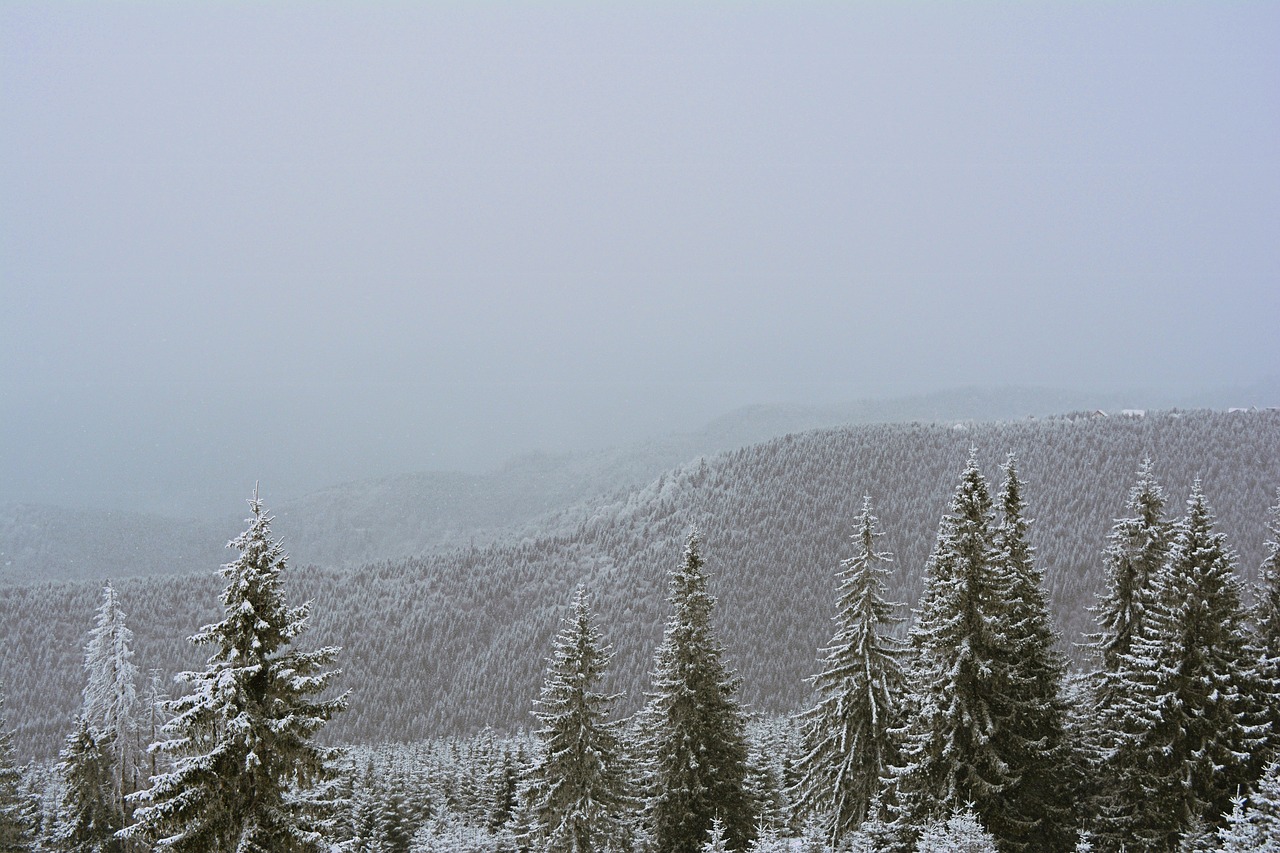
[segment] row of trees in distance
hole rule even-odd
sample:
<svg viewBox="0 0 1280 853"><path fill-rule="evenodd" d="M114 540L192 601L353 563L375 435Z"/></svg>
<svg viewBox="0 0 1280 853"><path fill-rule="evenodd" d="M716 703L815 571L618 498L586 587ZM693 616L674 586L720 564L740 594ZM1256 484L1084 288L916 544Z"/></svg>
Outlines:
<svg viewBox="0 0 1280 853"><path fill-rule="evenodd" d="M904 609L884 596L893 556L878 547L879 525L866 498L855 526L852 554L838 571L835 631L812 681L813 702L763 756L713 624L714 603L696 531L669 577L669 614L644 707L634 718L617 718L617 695L602 689L612 654L581 587L554 643L528 748L503 763L501 806L484 809L484 833L468 836L478 849L569 851L842 850L1156 851L1257 849L1280 842L1280 490L1253 608L1247 609L1234 558L1197 483L1176 521L1147 462L1105 549L1107 588L1098 601L1089 670L1070 674L1049 617L1016 460L1010 455L995 496L971 455L939 528L913 623L904 635ZM450 796L436 798L435 820L367 805L355 764L315 736L350 700L333 692L337 648L300 651L291 645L307 628L309 608L287 606L281 578L286 557L255 494L248 529L233 542L240 557L224 566L223 617L191 638L211 650L205 670L180 674L181 695L138 702L129 631L109 584L86 650L84 707L57 764L56 804L35 802L0 728L0 851L123 851L419 851L463 843L439 830ZM415 793L366 778L403 804Z"/></svg>

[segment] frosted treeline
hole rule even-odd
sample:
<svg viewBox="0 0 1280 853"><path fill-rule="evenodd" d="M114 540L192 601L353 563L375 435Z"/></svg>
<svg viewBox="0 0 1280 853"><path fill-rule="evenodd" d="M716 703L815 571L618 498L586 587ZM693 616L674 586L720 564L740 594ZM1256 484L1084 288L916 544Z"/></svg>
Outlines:
<svg viewBox="0 0 1280 853"><path fill-rule="evenodd" d="M1207 475L1175 498L1154 452L1131 465L1095 552L1094 585L1073 646L1062 641L1061 586L1055 596L1033 467L1016 451L991 458L971 428L940 433L972 439L951 461L950 485L918 569L904 573L891 517L879 499L858 495L825 573L821 633L786 693L786 715L748 701L750 679L726 602L754 577L726 566L715 552L715 515L688 511L681 558L669 537L661 547L654 638L639 649L611 621L609 574L622 581L618 565L568 573L574 583L546 593L550 624L537 641L535 683L520 696L517 725L503 722L501 705L459 707L453 737L414 738L409 746L340 750L342 721L369 706L350 674L377 684L380 664L325 644L325 614L369 631L354 607L287 603L285 553L256 497L249 529L232 543L239 555L210 586L206 627L174 637L197 652L175 687L159 672L141 682L133 631L142 624L120 582L98 590L97 619L87 643L77 643L78 716L57 735L58 760L20 769L8 723L0 728L0 840L19 850L627 850L1238 850L1277 842L1276 759L1280 751L1280 493L1273 484L1258 509L1256 562L1246 568L1223 527ZM760 475L781 452L786 472L819 472L802 454L850 430L789 438L690 466L548 542L569 551L603 528L667 512L735 467ZM1249 453L1275 442L1275 425L1259 414L1262 436L1225 449L1246 479L1276 462ZM462 642L491 651L484 610L452 600ZM1091 421L1011 426L1065 434L1097 429ZM357 575L375 588L400 572L423 561ZM638 686L618 677L628 655L642 658ZM412 620L418 600L402 600L381 619ZM488 669L464 664L459 676L484 688ZM552 575L490 593L500 603ZM488 710L492 726L477 736L459 736ZM762 612L796 579L780 576ZM1159 425L1173 433L1201 416L1183 416ZM432 690L432 674L418 673L417 689ZM1200 438L1207 457L1223 449ZM471 583L486 579L479 560Z"/></svg>
<svg viewBox="0 0 1280 853"><path fill-rule="evenodd" d="M1122 515L1135 472L1147 456L1166 491L1181 501L1198 477L1238 555L1241 575L1251 580L1264 555L1266 509L1280 475L1280 413L1150 413L1144 418L1088 416L998 424L884 424L804 433L692 462L617 500L584 504L549 520L542 534L496 545L342 571L293 565L288 582L291 595L315 602L311 641L344 648L343 684L361 699L331 726L332 738L344 742L402 741L524 726L567 592L584 583L616 649L607 683L625 694L619 709L637 711L664 621L665 569L690 525L699 525L719 606L719 626L731 664L743 677L742 700L759 713L794 713L804 700L797 687L813 670L816 650L830 639L832 572L847 555L849 531L865 494L874 496L885 534L882 546L896 555L886 594L892 600L916 605L940 518L946 510L959 465L974 446L984 470L995 471L1009 451L1017 454L1034 523L1030 531L1064 653L1075 660L1095 621L1088 610L1105 580L1104 552L1114 518ZM8 685L10 718L19 755L50 758L77 712L82 688L82 649L102 582L0 584L0 678ZM165 679L204 660L184 638L215 617L219 586L212 560L198 576L112 579L130 619L140 671L160 670Z"/></svg>
<svg viewBox="0 0 1280 853"><path fill-rule="evenodd" d="M0 724L0 841L6 851L425 851L665 851L874 850L885 851L1258 850L1280 844L1280 608L1280 488L1271 507L1255 605L1246 609L1233 554L1197 482L1179 519L1169 515L1162 486L1144 461L1105 551L1108 581L1098 598L1087 664L1068 684L1065 659L1055 646L1016 457L1009 455L995 494L972 453L940 524L926 569L925 590L905 641L891 635L901 618L885 594L892 558L866 496L836 580L834 632L811 684L809 710L749 727L737 676L726 664L698 533L689 533L683 555L667 573L667 618L641 711L627 719L616 714L617 695L599 689L614 655L580 586L554 640L529 734L346 751L319 744L319 731L348 707L349 694L332 695L337 648L293 649L308 628L310 605L290 607L284 593L285 554L256 495L248 529L232 543L240 555L221 569L223 619L202 628L189 642L212 650L203 669L179 674L180 695L138 703L130 635L113 586L107 585L86 650L82 712L53 767L18 769L6 725Z"/></svg>

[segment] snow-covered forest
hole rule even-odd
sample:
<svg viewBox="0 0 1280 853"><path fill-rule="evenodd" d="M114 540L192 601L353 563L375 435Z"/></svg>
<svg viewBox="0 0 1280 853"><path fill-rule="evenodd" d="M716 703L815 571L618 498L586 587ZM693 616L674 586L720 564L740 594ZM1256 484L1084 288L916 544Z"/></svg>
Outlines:
<svg viewBox="0 0 1280 853"><path fill-rule="evenodd" d="M0 727L0 850L827 850L1257 850L1280 841L1280 419L1275 412L1193 413L1126 418L1067 417L1030 423L872 426L799 434L683 466L643 489L560 513L542 538L347 571L292 567L257 497L231 562L207 577L16 585L1 589L5 722Z"/></svg>

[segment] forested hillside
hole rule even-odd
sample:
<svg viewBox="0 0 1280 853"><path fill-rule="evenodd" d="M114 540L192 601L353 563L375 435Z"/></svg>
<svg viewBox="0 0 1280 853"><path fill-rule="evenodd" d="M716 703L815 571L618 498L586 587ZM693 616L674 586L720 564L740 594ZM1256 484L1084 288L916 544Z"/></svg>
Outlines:
<svg viewBox="0 0 1280 853"><path fill-rule="evenodd" d="M1059 625L1071 640L1093 625L1087 609L1100 585L1101 550L1144 457L1148 455L1177 515L1196 477L1240 557L1240 571L1250 577L1263 557L1264 522L1280 480L1280 412L1262 412L1064 418L995 424L861 426L798 434L686 464L621 499L577 505L549 520L543 536L351 570L303 568L291 572L294 596L315 599L311 642L342 645L343 686L353 689L351 709L330 727L331 736L347 741L408 740L483 727L527 725L552 635L577 582L588 584L605 636L616 648L612 674L635 708L661 633L667 573L691 524L701 528L721 635L743 679L743 700L761 710L798 710L809 698L805 677L816 669L816 649L830 638L834 572L845 555L864 493L871 496L885 536L880 545L896 554L895 597L914 602L939 520L971 447L993 481L1007 452L1018 454L1035 544ZM58 748L79 702L83 643L101 590L96 582L0 586L0 676L6 684L9 720L21 753L49 755ZM171 672L203 662L183 639L217 614L220 582L212 567L196 576L119 581L119 599L134 632L138 666Z"/></svg>
<svg viewBox="0 0 1280 853"><path fill-rule="evenodd" d="M748 446L793 432L851 424L968 419L996 421L1097 406L1148 405L1112 396L1019 388L963 390L909 397L818 406L757 405L733 411L696 430L620 447L570 453L523 455L488 473L426 472L348 482L272 504L280 532L298 563L345 567L509 540L514 533L540 535L546 514L641 487L660 474L691 459ZM13 503L0 505L0 582L114 578L198 571L219 561L223 544L240 528L239 508L228 507L215 518L177 520L124 507L107 510ZM1267 391L1216 394L1232 405L1252 399L1274 399Z"/></svg>

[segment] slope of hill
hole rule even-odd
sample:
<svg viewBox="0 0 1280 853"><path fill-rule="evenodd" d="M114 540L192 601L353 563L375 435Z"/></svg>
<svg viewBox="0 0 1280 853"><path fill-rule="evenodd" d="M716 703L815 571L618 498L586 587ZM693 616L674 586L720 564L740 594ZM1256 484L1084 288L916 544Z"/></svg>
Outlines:
<svg viewBox="0 0 1280 853"><path fill-rule="evenodd" d="M579 504L547 519L543 535L345 571L315 568L294 571L293 590L316 603L310 642L341 644L345 684L355 691L351 711L333 727L335 736L355 740L408 739L481 727L525 725L559 613L577 583L587 582L615 653L614 678L637 704L665 616L665 571L678 559L686 529L698 524L719 605L716 622L743 679L745 700L764 710L790 710L804 704L817 647L829 639L834 571L847 552L850 527L864 493L871 494L899 568L894 593L900 600L914 601L937 526L971 446L993 483L1006 451L1019 454L1039 560L1045 570L1059 624L1071 640L1092 626L1087 607L1100 581L1100 552L1143 456L1152 456L1173 516L1198 476L1248 575L1263 558L1264 520L1280 480L1280 412L1193 413L1130 418L1057 419L997 424L861 426L792 435L684 465L617 499ZM0 588L0 676L8 686L10 719L24 752L54 752L78 702L81 646L99 596L96 583L44 583ZM191 577L142 579L116 584L136 637L137 663L169 672L200 664L201 656L181 639L215 616L220 579L211 573Z"/></svg>
<svg viewBox="0 0 1280 853"><path fill-rule="evenodd" d="M507 540L516 535L538 534L545 514L644 485L667 470L697 457L732 450L789 433L840 425L905 421L1004 420L1051 412L1125 405L1150 405L1134 398L1025 388L969 389L910 397L820 406L757 405L733 411L698 430L619 448L572 454L531 454L513 459L499 470L484 474L430 472L345 483L276 504L277 530L285 539L298 563L350 567L376 560L408 557ZM221 545L239 529L237 506L221 518L182 521L138 513L11 504L0 506L0 582L139 576L202 570L219 562Z"/></svg>

